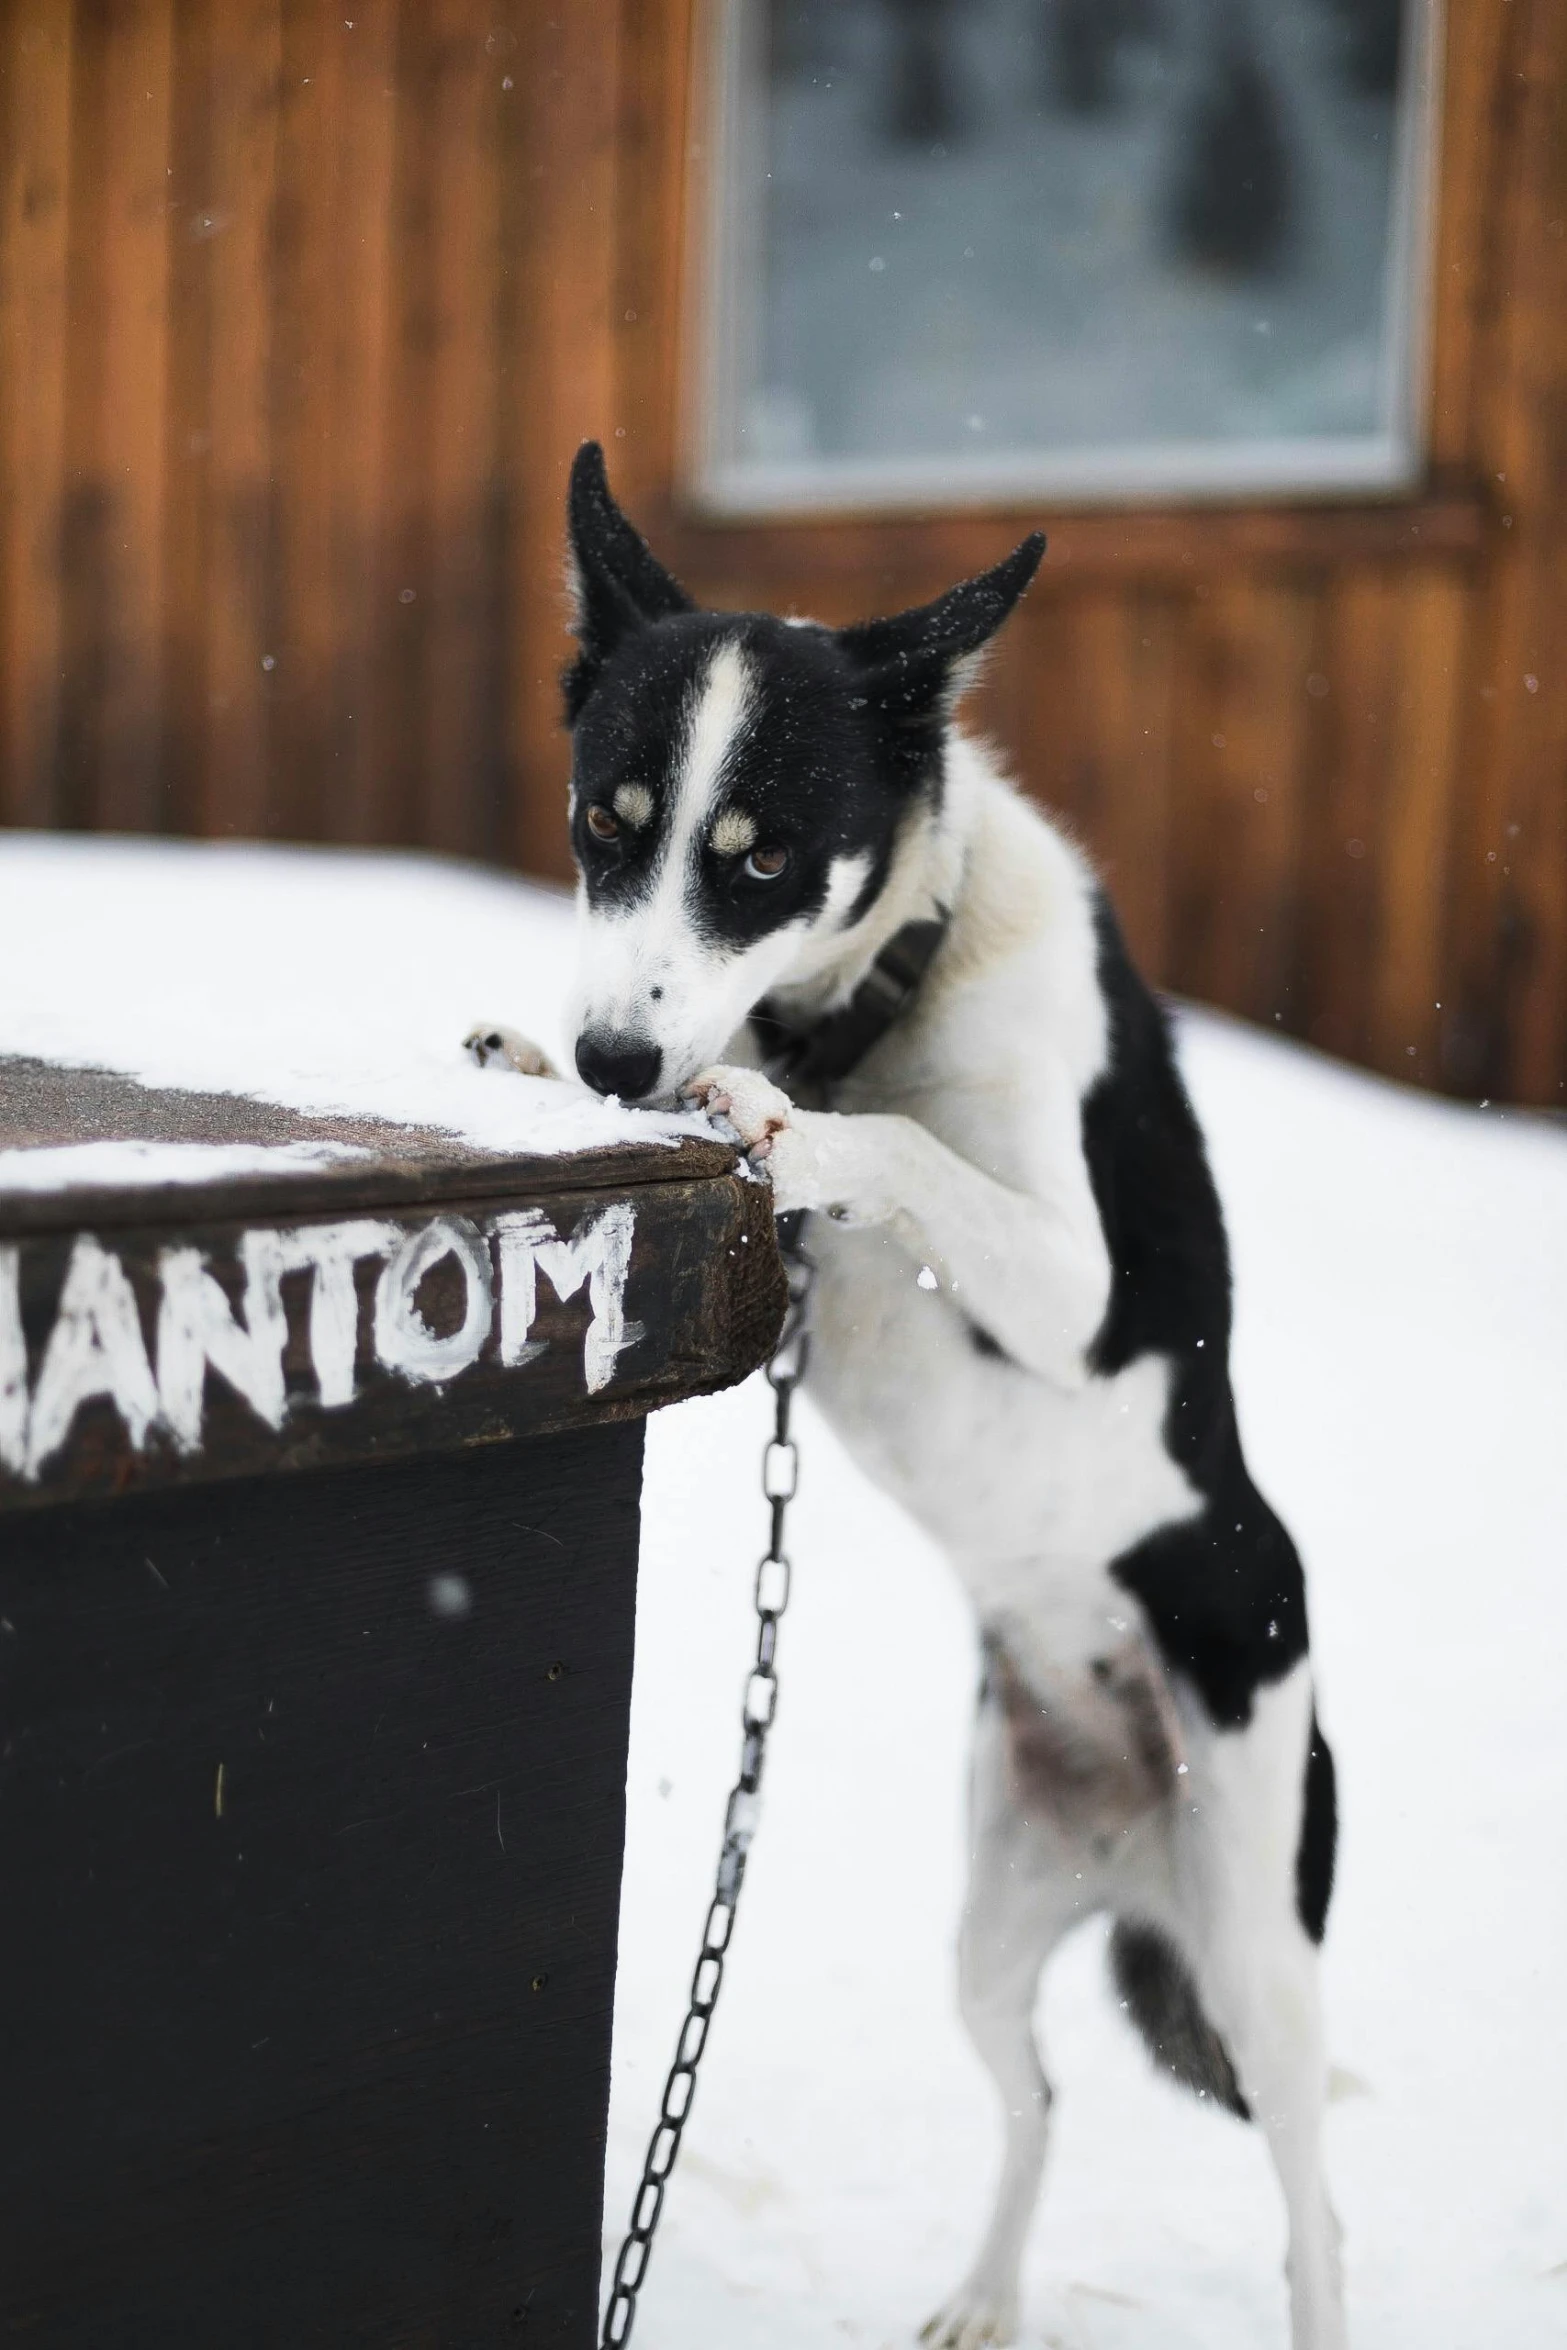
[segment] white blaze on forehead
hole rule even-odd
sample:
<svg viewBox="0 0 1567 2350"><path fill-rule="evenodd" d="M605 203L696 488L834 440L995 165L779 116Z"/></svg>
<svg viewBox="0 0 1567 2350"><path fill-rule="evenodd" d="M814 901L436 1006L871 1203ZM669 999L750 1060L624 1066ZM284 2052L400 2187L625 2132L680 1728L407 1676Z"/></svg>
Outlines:
<svg viewBox="0 0 1567 2350"><path fill-rule="evenodd" d="M628 783L619 787L614 796L613 806L615 812L622 820L633 828L645 826L653 816L655 803L652 793L644 784Z"/></svg>
<svg viewBox="0 0 1567 2350"><path fill-rule="evenodd" d="M693 837L704 830L735 745L745 730L754 693L754 681L740 645L729 639L717 647L691 704L685 735L673 782L675 826L671 847L683 864Z"/></svg>
<svg viewBox="0 0 1567 2350"><path fill-rule="evenodd" d="M632 1027L656 1037L686 1076L712 1058L749 1006L749 996L726 1018L727 994L743 988L745 961L707 942L692 917L692 895L701 871L701 853L723 814L734 754L755 714L759 686L741 645L731 637L718 644L690 688L678 744L656 811L663 831L648 889L618 906L585 907L584 948L574 1013L578 1026ZM681 1031L691 1021L699 1029L704 1049L692 1060ZM709 1045L709 1024L718 1032Z"/></svg>
<svg viewBox="0 0 1567 2350"><path fill-rule="evenodd" d="M735 808L727 808L721 812L714 823L711 835L711 845L715 853L721 856L738 856L750 850L757 838L757 825L751 816Z"/></svg>

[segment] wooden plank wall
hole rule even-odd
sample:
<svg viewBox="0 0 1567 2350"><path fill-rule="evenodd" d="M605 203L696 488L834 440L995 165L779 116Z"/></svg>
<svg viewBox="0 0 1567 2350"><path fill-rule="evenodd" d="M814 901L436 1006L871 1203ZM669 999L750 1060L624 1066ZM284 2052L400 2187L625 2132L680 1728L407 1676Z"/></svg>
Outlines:
<svg viewBox="0 0 1567 2350"><path fill-rule="evenodd" d="M1052 555L994 667L981 711L1029 786L1068 817L1107 867L1139 955L1157 979L1423 1085L1558 1106L1567 1103L1567 675L1552 658L1567 568L1567 0L1449 0L1429 485L1410 506L710 525L680 495L680 382L695 197L704 164L703 0L140 0L0 0L0 821L430 845L564 874L560 498L571 449L598 434L626 499L699 594L847 617L924 596L1046 522Z"/></svg>
<svg viewBox="0 0 1567 2350"><path fill-rule="evenodd" d="M582 432L607 429L608 376L582 323L609 299L609 139L613 11L571 0L548 10L506 0L0 0L0 821L418 844L559 865L554 816L518 787L549 718L560 604L556 480ZM569 283L538 267L552 222L577 230Z"/></svg>

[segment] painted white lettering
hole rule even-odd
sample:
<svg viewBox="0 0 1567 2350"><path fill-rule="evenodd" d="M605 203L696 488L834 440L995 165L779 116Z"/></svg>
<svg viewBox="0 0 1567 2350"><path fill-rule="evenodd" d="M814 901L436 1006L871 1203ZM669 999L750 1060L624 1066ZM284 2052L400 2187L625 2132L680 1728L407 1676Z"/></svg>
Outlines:
<svg viewBox="0 0 1567 2350"><path fill-rule="evenodd" d="M382 1220L364 1219L246 1236L247 1253L254 1247L253 1263L270 1284L280 1283L284 1273L313 1268L309 1318L310 1353L322 1407L340 1408L354 1401L359 1307L353 1273L360 1258L387 1255L403 1237L398 1226Z"/></svg>
<svg viewBox="0 0 1567 2350"><path fill-rule="evenodd" d="M543 1353L545 1341L530 1339L537 1298L538 1244L556 1239L554 1229L540 1209L507 1212L495 1218L491 1227L498 1240L500 1277L500 1360L505 1367L520 1367Z"/></svg>
<svg viewBox="0 0 1567 2350"><path fill-rule="evenodd" d="M120 1258L85 1233L75 1243L29 1409L27 1353L20 1309L20 1250L0 1246L0 1467L34 1478L67 1439L81 1405L100 1395L112 1400L138 1450L156 1423L188 1454L201 1445L207 1373L215 1372L275 1431L288 1416L283 1361L289 1335L281 1288L290 1272L310 1272L309 1353L322 1406L337 1409L354 1401L358 1330L357 1264L366 1257L386 1257L375 1291L372 1338L381 1367L413 1382L444 1385L480 1359L499 1303L499 1361L510 1370L536 1359L546 1343L534 1335L540 1272L564 1302L586 1286L589 1317L582 1349L587 1392L608 1386L620 1353L644 1334L624 1313L635 1223L633 1203L624 1200L588 1212L564 1241L539 1208L501 1214L489 1226L500 1260L497 1291L486 1234L460 1215L438 1218L414 1231L381 1219L245 1232L237 1249L245 1285L236 1307L198 1249L180 1246L162 1251L155 1380L134 1295ZM458 1267L465 1297L460 1327L442 1335L425 1320L417 1295L430 1271L450 1256Z"/></svg>
<svg viewBox="0 0 1567 2350"><path fill-rule="evenodd" d="M588 1393L597 1393L610 1382L619 1353L643 1335L640 1325L627 1325L624 1312L624 1292L629 1269L635 1218L634 1206L621 1201L583 1219L568 1242L552 1237L533 1244L538 1265L563 1302L586 1280L591 1314L584 1341L584 1375Z"/></svg>
<svg viewBox="0 0 1567 2350"><path fill-rule="evenodd" d="M470 1367L477 1359L490 1332L493 1306L491 1265L487 1243L469 1220L440 1217L404 1239L382 1270L375 1297L374 1333L377 1357L384 1367L416 1383L444 1383ZM419 1286L435 1265L450 1255L462 1271L465 1290L464 1316L459 1328L445 1336L435 1332L426 1321L416 1300Z"/></svg>
<svg viewBox="0 0 1567 2350"><path fill-rule="evenodd" d="M119 1258L102 1248L92 1235L82 1234L75 1243L54 1324L41 1366L29 1421L26 1472L33 1477L65 1440L80 1405L99 1395L110 1397L125 1422L132 1444L140 1450L158 1413L158 1397L145 1347L133 1292Z"/></svg>
<svg viewBox="0 0 1567 2350"><path fill-rule="evenodd" d="M252 1245L268 1235L247 1234L241 1248L246 1267L243 1327L236 1319L223 1291L195 1248L166 1249L159 1258L162 1287L157 1349L159 1394L163 1414L181 1450L194 1451L201 1443L206 1365L211 1364L271 1429L281 1428L285 1414L283 1355L288 1331L277 1280L271 1277L271 1253Z"/></svg>
<svg viewBox="0 0 1567 2350"><path fill-rule="evenodd" d="M18 1474L25 1470L28 1406L27 1359L20 1307L19 1250L15 1246L0 1247L0 1465Z"/></svg>

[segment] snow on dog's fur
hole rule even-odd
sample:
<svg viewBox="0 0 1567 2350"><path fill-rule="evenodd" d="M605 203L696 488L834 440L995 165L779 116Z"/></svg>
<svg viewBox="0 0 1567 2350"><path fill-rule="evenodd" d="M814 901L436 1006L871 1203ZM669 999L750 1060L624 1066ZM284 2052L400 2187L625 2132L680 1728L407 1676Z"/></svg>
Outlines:
<svg viewBox="0 0 1567 2350"><path fill-rule="evenodd" d="M565 679L582 944L574 1007L578 1072L599 1091L649 1103L696 1099L723 1117L773 1183L778 1211L809 1209L818 1261L811 1385L863 1465L941 1542L978 1610L987 1658L974 1753L971 1878L958 1955L962 2013L1000 2094L1006 2148L994 2217L970 2271L924 2332L941 2350L971 2350L1014 2334L1019 2261L1045 2158L1051 2100L1031 2024L1040 1969L1061 1937L1091 1910L1111 1911L1119 1991L1159 2062L1262 2129L1284 2190L1294 2350L1342 2350L1338 2234L1321 2171L1324 2059L1316 1982L1336 1841L1333 1763L1314 1716L1302 1571L1290 1538L1246 1473L1228 1378L1229 1272L1220 1210L1161 1011L1130 965L1110 908L1085 858L953 723L973 663L1034 576L1042 540L920 610L844 629L697 610L615 506L592 445L574 468L570 512L579 654ZM916 997L822 1109L796 1106L758 1070L746 1019L763 997L796 1028L841 1007L903 924L947 911L950 925ZM478 1058L526 1065L523 1040L487 1029L469 1041Z"/></svg>

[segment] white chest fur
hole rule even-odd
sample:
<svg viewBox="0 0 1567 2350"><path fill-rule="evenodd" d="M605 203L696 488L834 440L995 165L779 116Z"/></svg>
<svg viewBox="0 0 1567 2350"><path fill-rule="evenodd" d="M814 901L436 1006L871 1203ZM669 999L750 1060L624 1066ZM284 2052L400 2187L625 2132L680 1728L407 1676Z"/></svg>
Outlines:
<svg viewBox="0 0 1567 2350"><path fill-rule="evenodd" d="M984 1620L1053 1625L1049 1646L1061 1664L1102 1644L1108 1608L1127 1613L1105 1573L1110 1561L1159 1525L1194 1514L1199 1499L1162 1442L1170 1376L1164 1359L1147 1355L1110 1378L1092 1378L1070 1391L977 1351L959 1301L920 1287L916 1261L884 1231L847 1232L821 1231L810 1387L867 1473L905 1507L946 1549Z"/></svg>
<svg viewBox="0 0 1567 2350"><path fill-rule="evenodd" d="M1104 1066L1108 1047L1088 872L1065 841L986 772L966 744L955 788L968 801L963 879L951 935L913 1016L889 1034L845 1089L839 1106L889 1134L912 1121L968 1166L1037 1204L1049 1227L1049 1247L1014 1251L1012 1229L998 1220L990 1247L979 1233L984 1281L969 1295L946 1257L939 1276L922 1267L921 1232L900 1216L851 1230L819 1217L813 1229L820 1262L812 1387L864 1468L943 1543L986 1621L1028 1622L1062 1662L1102 1645L1106 1622L1129 1607L1105 1572L1113 1559L1159 1525L1194 1514L1200 1499L1163 1444L1170 1365L1150 1354L1108 1378L1089 1374L1083 1356L1109 1301L1109 1263L1082 1145L1082 1099ZM1017 1327L1071 1325L1063 1375L1052 1377L976 1348L973 1325L996 1335L993 1308L1002 1297ZM979 1198L909 1199L913 1224L939 1246L943 1221L962 1219L972 1265Z"/></svg>

